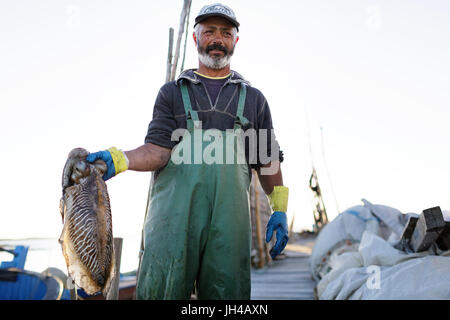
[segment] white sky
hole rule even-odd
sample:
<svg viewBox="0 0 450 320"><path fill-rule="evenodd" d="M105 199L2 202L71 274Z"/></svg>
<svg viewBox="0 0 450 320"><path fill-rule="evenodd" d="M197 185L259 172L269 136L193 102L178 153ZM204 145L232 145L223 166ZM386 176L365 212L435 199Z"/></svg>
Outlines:
<svg viewBox="0 0 450 320"><path fill-rule="evenodd" d="M334 1L244 1L230 0L223 2L233 8L241 25L232 67L263 92L271 108L275 130L286 159L282 166L285 183L290 189L289 217L295 216L295 230L310 229L313 222L310 192L308 186L311 164L308 137L309 125L313 155L330 218L336 216L337 210L329 182L331 178L340 212L359 203L362 197L374 203L392 206L404 212L417 212L436 205L449 210L450 156L449 145L450 57L450 1ZM40 1L0 0L0 195L0 238L58 237L62 228L58 207L61 194L61 174L68 152L75 147L83 147L92 152L115 146L127 150L143 144L156 96L165 79L169 26L177 32L182 0L150 1L118 1L104 0ZM125 237L126 252L134 257L138 248L145 209L150 173L126 172L110 180L108 186L112 205L115 236ZM191 36L194 17L203 5L212 2L193 0L185 68L197 67L196 51ZM329 178L323 162L320 126L323 130L326 161L330 174ZM128 270L136 263L131 261Z"/></svg>

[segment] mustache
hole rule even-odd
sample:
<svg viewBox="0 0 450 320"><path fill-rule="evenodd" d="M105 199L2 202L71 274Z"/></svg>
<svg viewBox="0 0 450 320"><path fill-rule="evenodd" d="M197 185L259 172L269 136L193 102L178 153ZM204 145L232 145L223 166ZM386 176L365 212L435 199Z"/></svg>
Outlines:
<svg viewBox="0 0 450 320"><path fill-rule="evenodd" d="M223 52L224 52L225 55L229 55L227 54L229 53L227 48L219 44L215 43L206 47L205 52L208 54L210 51L215 50L219 50Z"/></svg>

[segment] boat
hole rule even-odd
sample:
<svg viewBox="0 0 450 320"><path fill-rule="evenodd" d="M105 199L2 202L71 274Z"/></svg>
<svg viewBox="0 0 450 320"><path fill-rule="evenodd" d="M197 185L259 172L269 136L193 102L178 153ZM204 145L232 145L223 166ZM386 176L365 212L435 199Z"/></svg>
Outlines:
<svg viewBox="0 0 450 320"><path fill-rule="evenodd" d="M105 299L101 293L93 295L89 295L82 289L77 289L76 295L68 277L64 272L57 268L49 267L41 273L25 269L25 265L28 254L29 246L19 245L14 246L2 245L0 248L0 252L5 253L13 259L9 261L2 261L0 265L0 300L72 300L76 298L80 300L103 300ZM125 274L120 274L119 287L119 300L130 300L134 298L136 285L136 272L132 272Z"/></svg>
<svg viewBox="0 0 450 320"><path fill-rule="evenodd" d="M60 278L50 273L40 273L24 269L26 259L29 247L25 246L17 246L10 249L4 247L0 247L0 251L8 253L13 256L13 260L2 262L0 266L0 300L55 300L70 299L70 292L64 289L64 284Z"/></svg>

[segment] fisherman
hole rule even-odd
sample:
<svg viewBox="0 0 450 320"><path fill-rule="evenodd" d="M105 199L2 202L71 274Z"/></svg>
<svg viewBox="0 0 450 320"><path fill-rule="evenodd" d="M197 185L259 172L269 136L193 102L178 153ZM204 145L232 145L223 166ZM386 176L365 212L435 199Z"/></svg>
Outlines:
<svg viewBox="0 0 450 320"><path fill-rule="evenodd" d="M199 64L197 69L185 70L176 80L163 85L158 94L144 144L136 149L124 152L114 147L107 150L89 154L86 158L90 163L102 158L107 164L107 171L103 177L105 181L125 170L144 171L154 171L154 179L151 190L151 198L143 229L143 251L140 261L136 294L138 299L189 299L195 284L198 299L250 299L250 267L251 233L249 201L249 188L252 168L256 169L262 186L269 199L273 211L266 228L266 242L270 241L276 231L276 242L270 253L273 259L282 252L288 242L287 217L288 188L283 185L280 163L284 159L274 137L270 109L264 96L238 73L230 69L230 61L239 38L237 34L240 26L232 9L222 4L205 5L195 19L193 38L198 51ZM252 138L256 136L256 143L251 144Z"/></svg>

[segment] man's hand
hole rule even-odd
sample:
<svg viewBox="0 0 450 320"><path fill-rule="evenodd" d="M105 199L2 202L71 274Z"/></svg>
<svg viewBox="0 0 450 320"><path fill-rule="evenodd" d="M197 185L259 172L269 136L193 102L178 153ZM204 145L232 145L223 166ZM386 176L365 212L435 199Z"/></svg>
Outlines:
<svg viewBox="0 0 450 320"><path fill-rule="evenodd" d="M107 169L102 178L105 182L119 173L128 170L128 160L125 154L120 150L114 147L110 148L110 149L89 154L86 158L86 161L93 163L99 159L103 160L107 164Z"/></svg>
<svg viewBox="0 0 450 320"><path fill-rule="evenodd" d="M273 212L272 216L271 216L266 228L266 242L268 242L272 239L274 230L276 233L276 244L270 251L272 259L282 252L287 244L288 240L288 232L286 212L287 212L288 197L289 191L287 187L283 186L282 174L279 161L275 161L266 165L265 167L279 168L271 175L264 174L258 169L258 174L259 180L265 192L268 196Z"/></svg>
<svg viewBox="0 0 450 320"><path fill-rule="evenodd" d="M288 236L287 218L285 212L276 211L271 216L267 225L266 234L266 242L268 242L272 239L274 230L276 233L276 242L274 246L270 251L271 256L273 260L278 255L283 251L286 246L289 239Z"/></svg>

